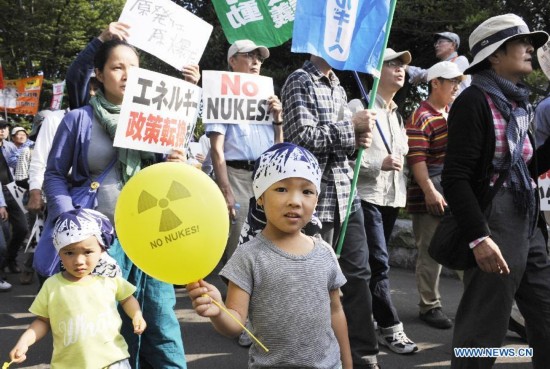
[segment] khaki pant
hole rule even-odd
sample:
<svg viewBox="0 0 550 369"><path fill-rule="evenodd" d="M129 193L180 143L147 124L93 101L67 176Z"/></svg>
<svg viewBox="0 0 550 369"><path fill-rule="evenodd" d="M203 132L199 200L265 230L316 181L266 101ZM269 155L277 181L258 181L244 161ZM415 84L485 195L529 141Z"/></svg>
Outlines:
<svg viewBox="0 0 550 369"><path fill-rule="evenodd" d="M252 172L242 169L238 169L227 166L228 179L234 195L236 203L240 204L240 208L237 212L236 220L230 225L230 232L224 255L224 260L227 261L235 251L237 247L242 227L248 215L249 205L250 198L254 196L252 185Z"/></svg>
<svg viewBox="0 0 550 369"><path fill-rule="evenodd" d="M428 252L429 245L441 218L427 213L413 213L412 218L413 230L418 251L415 274L416 276L417 286L420 297L419 305L420 309L420 313L425 313L430 310L437 307L441 307L439 288L439 279L442 266L432 259Z"/></svg>

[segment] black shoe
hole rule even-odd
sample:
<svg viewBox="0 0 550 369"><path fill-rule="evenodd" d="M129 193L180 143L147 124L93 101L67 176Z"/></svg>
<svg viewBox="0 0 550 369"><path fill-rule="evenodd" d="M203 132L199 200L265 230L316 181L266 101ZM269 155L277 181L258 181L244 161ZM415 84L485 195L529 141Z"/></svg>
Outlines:
<svg viewBox="0 0 550 369"><path fill-rule="evenodd" d="M452 321L443 313L441 308L437 307L430 310L425 313L420 313L419 315L420 319L424 321L429 325L436 328L443 329L450 329L453 325Z"/></svg>
<svg viewBox="0 0 550 369"><path fill-rule="evenodd" d="M18 267L16 262L8 262L6 266L6 270L7 269L9 273L13 274L17 274L21 273L21 269Z"/></svg>
<svg viewBox="0 0 550 369"><path fill-rule="evenodd" d="M526 333L525 326L520 323L520 322L516 320L511 316L509 319L509 322L508 329L513 332L517 334L526 342L527 342L527 338Z"/></svg>

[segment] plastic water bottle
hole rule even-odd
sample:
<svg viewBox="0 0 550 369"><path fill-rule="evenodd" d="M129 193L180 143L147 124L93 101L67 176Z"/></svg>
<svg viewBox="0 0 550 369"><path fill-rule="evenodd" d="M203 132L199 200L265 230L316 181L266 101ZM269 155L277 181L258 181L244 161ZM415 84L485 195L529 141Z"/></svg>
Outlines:
<svg viewBox="0 0 550 369"><path fill-rule="evenodd" d="M235 217L233 220L232 218L231 224L235 224L236 223L236 219L234 219L237 217L240 210L240 206L241 207L239 203L235 203L234 207L235 213Z"/></svg>

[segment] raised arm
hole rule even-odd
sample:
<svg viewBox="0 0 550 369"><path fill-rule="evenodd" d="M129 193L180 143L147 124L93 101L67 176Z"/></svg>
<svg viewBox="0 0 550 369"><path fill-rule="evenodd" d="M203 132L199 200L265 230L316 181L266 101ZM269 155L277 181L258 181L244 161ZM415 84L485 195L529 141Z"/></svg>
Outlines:
<svg viewBox="0 0 550 369"><path fill-rule="evenodd" d="M97 51L103 42L116 38L125 40L128 36L129 25L121 22L112 22L102 31L100 35L92 40L83 51L79 53L67 71L66 76L66 84L69 100L69 105L72 110L87 105L90 97L89 86L90 79L94 70L94 57Z"/></svg>

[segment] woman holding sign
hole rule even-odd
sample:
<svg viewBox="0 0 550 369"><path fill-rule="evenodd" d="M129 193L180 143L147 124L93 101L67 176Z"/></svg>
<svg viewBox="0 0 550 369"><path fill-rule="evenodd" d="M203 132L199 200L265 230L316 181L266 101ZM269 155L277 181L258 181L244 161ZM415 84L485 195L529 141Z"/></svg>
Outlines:
<svg viewBox="0 0 550 369"><path fill-rule="evenodd" d="M94 57L95 74L101 86L87 106L72 111L65 116L57 132L49 158L45 176L45 192L48 198L49 215L54 219L60 214L73 208L73 202L69 193L69 188L80 186L90 178L96 179L102 173L104 178L98 190L98 211L108 216L112 222L116 202L122 187L129 179L141 169L163 159L160 155L142 151L113 147L113 139L116 131L120 109L125 91L128 69L139 66L139 57L136 50L124 41L116 37L99 45ZM119 264L126 279L137 287L135 295L143 308L144 318L150 322L149 330L140 339L131 333L133 329L131 322L122 315L123 323L121 331L129 346L132 367L139 367L141 361L145 367L162 368L186 368L185 357L179 324L174 312L175 298L173 286L157 280L146 274L138 268L126 257L117 240L112 249L112 254ZM184 153L178 149L167 156L168 161L181 162L185 161ZM85 87L87 81L83 80L80 84Z"/></svg>

